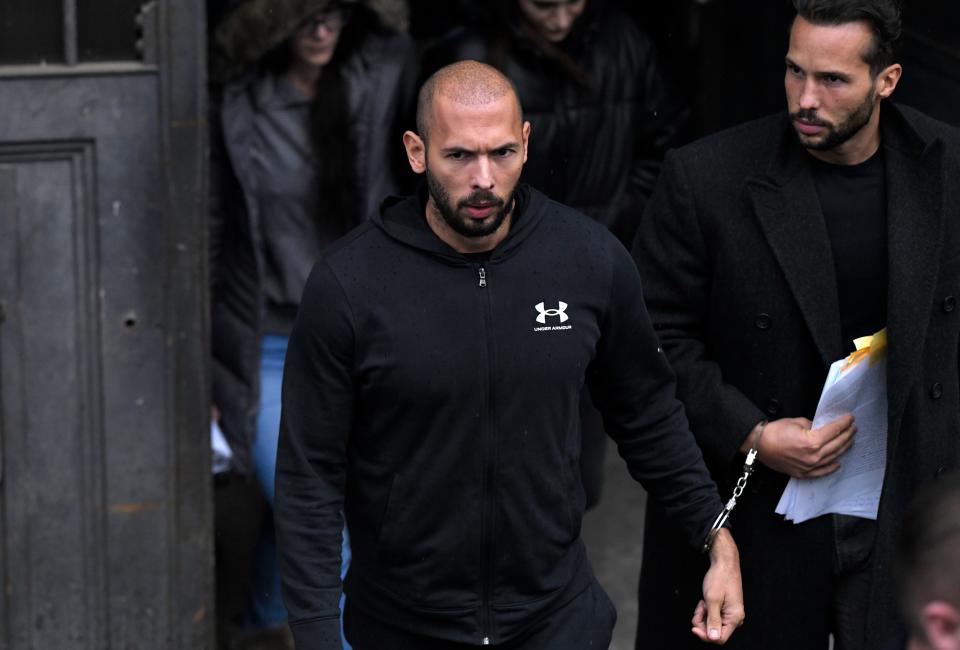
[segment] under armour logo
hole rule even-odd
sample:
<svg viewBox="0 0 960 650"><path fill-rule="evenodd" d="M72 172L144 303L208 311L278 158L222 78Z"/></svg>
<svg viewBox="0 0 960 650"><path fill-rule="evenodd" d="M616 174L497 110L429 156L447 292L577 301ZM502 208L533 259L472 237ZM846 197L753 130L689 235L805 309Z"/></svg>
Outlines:
<svg viewBox="0 0 960 650"><path fill-rule="evenodd" d="M545 325L547 316L555 316L559 317L561 323L566 322L569 318L566 313L568 304L559 300L559 305L558 309L545 309L545 306L543 302L537 304L535 307L539 314L536 318L536 321Z"/></svg>

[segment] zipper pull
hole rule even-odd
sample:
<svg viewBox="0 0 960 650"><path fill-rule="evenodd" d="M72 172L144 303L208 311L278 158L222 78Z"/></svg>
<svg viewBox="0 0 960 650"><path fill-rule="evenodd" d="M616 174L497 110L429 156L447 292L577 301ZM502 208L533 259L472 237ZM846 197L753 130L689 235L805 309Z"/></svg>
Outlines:
<svg viewBox="0 0 960 650"><path fill-rule="evenodd" d="M480 266L478 270L479 278L479 287L487 287L486 276L486 272L484 267Z"/></svg>

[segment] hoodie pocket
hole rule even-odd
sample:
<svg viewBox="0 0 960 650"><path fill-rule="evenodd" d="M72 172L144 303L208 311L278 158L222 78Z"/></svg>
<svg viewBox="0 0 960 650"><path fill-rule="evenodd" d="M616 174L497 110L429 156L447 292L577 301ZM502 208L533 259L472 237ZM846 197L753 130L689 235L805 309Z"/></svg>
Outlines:
<svg viewBox="0 0 960 650"><path fill-rule="evenodd" d="M476 599L474 587L479 580L477 565L479 554L473 511L451 495L451 491L433 486L421 476L413 479L394 473L387 499L377 541L376 559L379 565L374 578L376 584L421 609L454 609L472 605Z"/></svg>

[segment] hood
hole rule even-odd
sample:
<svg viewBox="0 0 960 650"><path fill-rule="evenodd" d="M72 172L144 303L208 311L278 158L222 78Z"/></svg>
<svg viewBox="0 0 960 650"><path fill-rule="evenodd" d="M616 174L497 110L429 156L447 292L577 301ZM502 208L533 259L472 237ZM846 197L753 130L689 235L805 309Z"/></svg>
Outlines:
<svg viewBox="0 0 960 650"><path fill-rule="evenodd" d="M216 29L213 41L217 56L228 66L233 69L241 68L254 63L292 34L299 24L311 15L326 11L335 5L364 9L374 16L383 28L390 31L400 32L407 30L409 9L406 0L243 0L223 19Z"/></svg>
<svg viewBox="0 0 960 650"><path fill-rule="evenodd" d="M373 222L391 238L411 247L427 252L452 265L467 265L467 259L436 236L427 224L425 217L427 198L426 184L422 182L416 195L407 197L389 197L382 202L380 214L372 218ZM539 226L549 205L548 199L542 193L522 183L517 186L515 194L516 210L508 235L492 252L489 262L496 262L513 254L524 240Z"/></svg>

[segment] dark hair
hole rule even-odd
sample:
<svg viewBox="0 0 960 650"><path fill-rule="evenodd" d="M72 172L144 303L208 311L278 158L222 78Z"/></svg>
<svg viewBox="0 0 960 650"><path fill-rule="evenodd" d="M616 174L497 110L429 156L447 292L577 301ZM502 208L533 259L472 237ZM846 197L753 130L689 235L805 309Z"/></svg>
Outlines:
<svg viewBox="0 0 960 650"><path fill-rule="evenodd" d="M901 34L901 10L897 0L793 0L793 4L798 16L813 24L824 25L836 25L860 21L866 22L874 33L870 48L862 55L864 62L868 64L873 76L895 62Z"/></svg>
<svg viewBox="0 0 960 650"><path fill-rule="evenodd" d="M960 473L953 472L937 479L916 494L900 527L900 535L894 571L904 612L914 632L922 638L923 632L919 615L924 605L933 600L942 600L960 608Z"/></svg>
<svg viewBox="0 0 960 650"><path fill-rule="evenodd" d="M318 178L319 214L340 234L344 234L360 221L359 212L358 180L356 176L356 144L353 140L353 130L350 126L351 116L348 104L348 85L339 64L325 69L318 81L315 98L311 107L311 124Z"/></svg>

